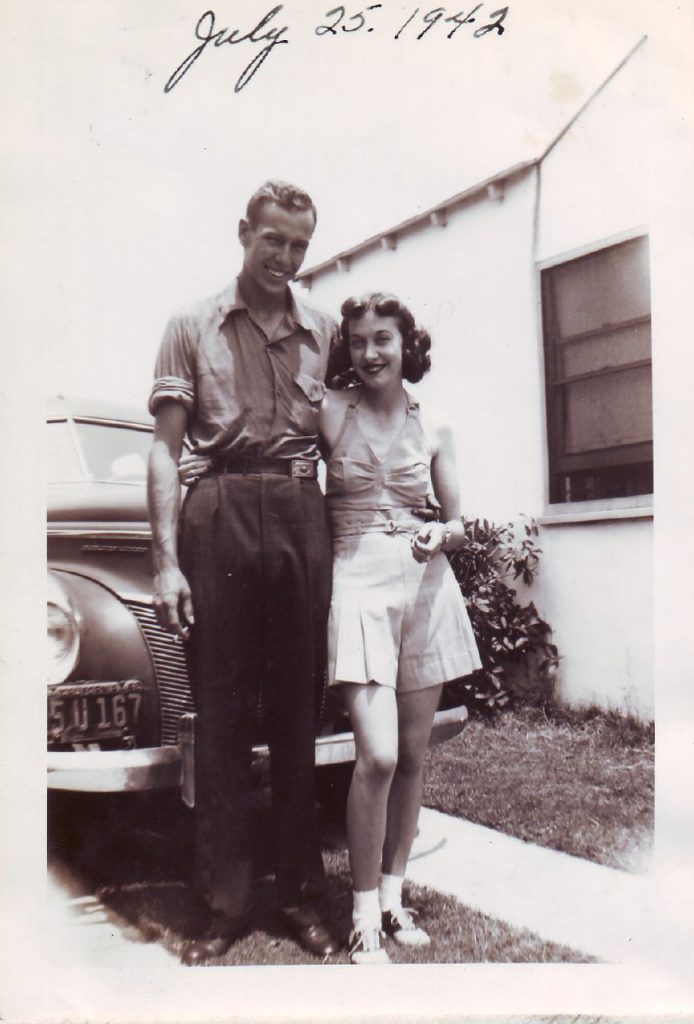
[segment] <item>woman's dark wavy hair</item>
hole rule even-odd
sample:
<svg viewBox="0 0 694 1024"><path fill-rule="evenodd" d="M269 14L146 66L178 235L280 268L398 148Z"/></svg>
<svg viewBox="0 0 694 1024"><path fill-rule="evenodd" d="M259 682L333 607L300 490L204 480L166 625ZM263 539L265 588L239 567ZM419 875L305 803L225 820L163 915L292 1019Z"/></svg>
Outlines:
<svg viewBox="0 0 694 1024"><path fill-rule="evenodd" d="M430 336L424 329L417 327L410 311L396 296L388 293L375 292L346 299L341 308L340 340L331 353L328 369L327 379L331 388L342 388L358 382L352 365L349 348L349 328L351 323L361 318L369 311L395 319L403 339L402 358L402 374L404 379L411 383L417 383L431 367L429 352L431 344Z"/></svg>

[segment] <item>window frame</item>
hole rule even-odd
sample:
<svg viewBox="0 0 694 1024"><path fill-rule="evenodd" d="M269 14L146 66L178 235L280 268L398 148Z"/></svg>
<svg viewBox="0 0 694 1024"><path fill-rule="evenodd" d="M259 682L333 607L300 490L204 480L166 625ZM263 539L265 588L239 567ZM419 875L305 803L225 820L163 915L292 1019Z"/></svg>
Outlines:
<svg viewBox="0 0 694 1024"><path fill-rule="evenodd" d="M602 377L629 369L652 365L652 330L650 358L622 364L614 368L559 377L557 371L556 331L552 330L554 295L548 271L632 241L641 240L650 242L647 226L640 226L558 254L536 262L538 306L538 328L545 401L544 411L545 470L544 475L545 507L544 522L565 522L604 518L608 519L651 516L653 507L653 493L647 492L626 496L568 501L552 501L553 475L562 471L556 466L562 457L557 449L562 443L563 423L557 421L562 414L561 403L553 399L552 391L568 381ZM630 463L653 461L654 440L652 439L604 451L600 457L599 467L609 466L612 453L614 457L612 464L626 465ZM581 462L588 468L596 465L594 452L574 453L571 459L573 466L581 469ZM639 316L611 325L613 330L652 322L652 311L647 315ZM606 327L598 327L572 336L570 342L582 340L605 333Z"/></svg>

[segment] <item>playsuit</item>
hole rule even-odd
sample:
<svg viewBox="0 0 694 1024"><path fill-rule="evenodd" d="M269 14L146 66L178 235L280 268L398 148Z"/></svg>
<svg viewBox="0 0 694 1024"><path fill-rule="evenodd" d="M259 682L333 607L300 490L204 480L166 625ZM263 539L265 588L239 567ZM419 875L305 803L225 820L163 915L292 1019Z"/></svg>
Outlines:
<svg viewBox="0 0 694 1024"><path fill-rule="evenodd" d="M334 551L333 584L328 633L328 684L376 682L402 692L418 690L467 675L482 666L464 601L445 554L441 551L423 564L415 561L411 546L429 507L426 496L431 495L431 450L423 430L418 402L405 392L407 411L405 423L383 459L377 458L358 424L358 408L363 388L355 387L339 435L327 464L326 497Z"/></svg>

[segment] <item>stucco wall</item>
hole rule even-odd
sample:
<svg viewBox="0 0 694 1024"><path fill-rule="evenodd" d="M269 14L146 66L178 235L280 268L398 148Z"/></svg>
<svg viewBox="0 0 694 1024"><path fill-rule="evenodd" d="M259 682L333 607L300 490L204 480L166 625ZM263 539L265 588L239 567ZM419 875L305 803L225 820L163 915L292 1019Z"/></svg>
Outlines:
<svg viewBox="0 0 694 1024"><path fill-rule="evenodd" d="M565 526L547 526L542 529L543 560L539 588L534 596L546 612L562 657L559 675L559 693L568 703L598 705L623 709L649 719L654 715L653 674L653 601L652 523L637 519L612 522Z"/></svg>
<svg viewBox="0 0 694 1024"><path fill-rule="evenodd" d="M484 198L450 212L447 227L425 227L399 239L395 252L374 248L353 260L350 270L316 276L310 296L320 305L336 313L345 297L369 290L392 290L409 304L417 320L429 329L432 336L432 370L413 391L455 426L463 508L465 513L503 519L516 518L519 512L538 514L542 501L542 425L543 387L538 365L534 275L531 261L534 188L534 170L508 185L503 201Z"/></svg>
<svg viewBox="0 0 694 1024"><path fill-rule="evenodd" d="M537 235L533 236L538 172L529 170L506 184L502 201L483 195L449 213L447 227L422 226L399 238L395 252L375 247L353 257L349 271L331 271L314 277L311 295L316 302L337 314L343 298L368 290L390 290L404 298L432 335L432 371L414 391L452 423L456 431L463 512L500 521L517 520L521 512L541 517L545 511L547 446L544 411L544 377L537 262L562 256L645 226L647 218L644 172L646 55L642 50L633 56L554 148L541 166ZM652 523L650 519L609 520L541 527L542 567L531 594L541 614L552 624L562 657L558 691L567 701L617 707L651 718L653 711L653 608Z"/></svg>
<svg viewBox="0 0 694 1024"><path fill-rule="evenodd" d="M538 237L536 259L543 261L647 225L648 219L649 174L648 152L650 144L647 50L644 44L596 97L541 164L541 178Z"/></svg>
<svg viewBox="0 0 694 1024"><path fill-rule="evenodd" d="M544 527L542 541L545 553L537 597L554 628L564 658L559 678L562 695L572 702L591 702L631 709L646 717L653 717L654 702L653 617L653 521L649 519ZM537 262L556 260L647 228L649 190L647 152L649 144L648 49L642 45L598 95L541 164ZM657 373L658 346L655 332L653 338L654 369Z"/></svg>

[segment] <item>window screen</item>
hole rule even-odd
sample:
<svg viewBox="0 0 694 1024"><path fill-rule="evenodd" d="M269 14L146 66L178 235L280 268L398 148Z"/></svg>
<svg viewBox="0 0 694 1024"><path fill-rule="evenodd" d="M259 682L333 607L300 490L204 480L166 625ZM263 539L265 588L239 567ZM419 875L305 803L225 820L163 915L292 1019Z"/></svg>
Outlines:
<svg viewBox="0 0 694 1024"><path fill-rule="evenodd" d="M550 464L550 502L557 503L652 493L653 485L650 299L647 238L638 238L545 270L541 277Z"/></svg>

